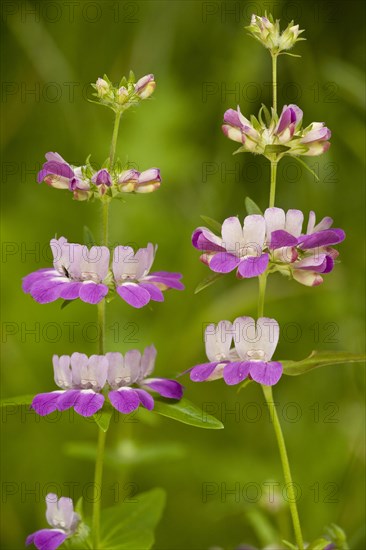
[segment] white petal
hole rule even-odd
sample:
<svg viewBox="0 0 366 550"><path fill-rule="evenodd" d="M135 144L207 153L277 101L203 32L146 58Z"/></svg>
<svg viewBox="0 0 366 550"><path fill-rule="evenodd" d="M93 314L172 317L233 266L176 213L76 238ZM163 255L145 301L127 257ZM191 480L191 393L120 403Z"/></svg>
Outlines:
<svg viewBox="0 0 366 550"><path fill-rule="evenodd" d="M215 324L211 324L206 327L205 334L205 340L206 354L209 360L213 362L228 359L233 336L232 333L232 324L228 321L224 320L219 322L217 326Z"/></svg>
<svg viewBox="0 0 366 550"><path fill-rule="evenodd" d="M266 228L265 220L263 216L259 215L248 215L244 220L244 233L245 249L243 253L257 256L261 255L263 250L265 238Z"/></svg>
<svg viewBox="0 0 366 550"><path fill-rule="evenodd" d="M233 336L235 348L237 353L242 360L248 360L248 352L252 347L255 340L256 335L255 330L255 322L253 318L244 316L238 318L234 321L232 326L233 332Z"/></svg>
<svg viewBox="0 0 366 550"><path fill-rule="evenodd" d="M270 318L262 317L257 320L257 333L259 338L256 349L264 352L264 361L270 361L276 349L278 343L279 337L279 326L276 320Z"/></svg>
<svg viewBox="0 0 366 550"><path fill-rule="evenodd" d="M231 217L224 220L222 227L222 235L223 245L228 252L234 253L238 255L244 241L243 230L241 223L237 217Z"/></svg>
<svg viewBox="0 0 366 550"><path fill-rule="evenodd" d="M284 210L276 207L272 207L265 210L264 215L265 220L266 224L266 228L267 240L269 240L272 232L278 230L285 230L285 222L286 218Z"/></svg>
<svg viewBox="0 0 366 550"><path fill-rule="evenodd" d="M298 237L301 235L304 217L303 213L299 210L293 209L289 209L286 215L286 219L285 230L293 236Z"/></svg>

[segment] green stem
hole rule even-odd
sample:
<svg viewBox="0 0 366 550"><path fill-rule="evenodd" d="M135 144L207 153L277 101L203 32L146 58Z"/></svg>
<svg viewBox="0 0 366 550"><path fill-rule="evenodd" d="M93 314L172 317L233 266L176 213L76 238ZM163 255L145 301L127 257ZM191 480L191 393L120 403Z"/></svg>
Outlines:
<svg viewBox="0 0 366 550"><path fill-rule="evenodd" d="M296 502L296 496L294 491L294 487L284 438L280 423L274 402L273 401L272 388L269 386L262 386L263 392L269 409L270 417L274 427L280 454L285 481L287 486L287 490L289 498L289 504L297 546L299 550L304 550L304 546L301 528Z"/></svg>
<svg viewBox="0 0 366 550"><path fill-rule="evenodd" d="M271 55L272 59L272 78L273 98L273 108L275 115L277 112L277 57L276 53Z"/></svg>
<svg viewBox="0 0 366 550"><path fill-rule="evenodd" d="M110 170L112 170L114 165L116 148L118 135L120 119L121 117L121 113L117 111L115 118L113 131L111 144L110 149L109 162L109 166Z"/></svg>
<svg viewBox="0 0 366 550"><path fill-rule="evenodd" d="M92 537L94 550L99 549L100 537L100 524L101 504L104 456L106 433L100 428L98 428L98 435L97 454L95 466L94 481L93 509L92 516ZM105 310L107 305L104 298L98 305L98 331L99 335L98 346L98 353L103 356L105 352L106 316ZM116 113L110 150L109 163L109 168L112 172L114 165L120 119L122 113ZM107 247L109 243L109 202L107 201L102 204L102 244Z"/></svg>
<svg viewBox="0 0 366 550"><path fill-rule="evenodd" d="M267 278L268 274L266 272L264 273L258 277L259 285L258 306L258 318L263 317L264 313L264 306Z"/></svg>
<svg viewBox="0 0 366 550"><path fill-rule="evenodd" d="M270 194L269 207L274 207L275 203L276 184L277 172L277 167L278 161L272 160L271 161L271 171L270 190Z"/></svg>

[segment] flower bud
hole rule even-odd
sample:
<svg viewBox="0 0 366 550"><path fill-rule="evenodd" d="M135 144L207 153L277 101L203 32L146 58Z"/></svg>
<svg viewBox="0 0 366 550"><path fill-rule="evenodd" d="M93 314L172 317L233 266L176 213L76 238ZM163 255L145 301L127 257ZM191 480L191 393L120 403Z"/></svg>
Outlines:
<svg viewBox="0 0 366 550"><path fill-rule="evenodd" d="M310 156L317 156L325 152L329 149L330 145L329 140L331 136L331 131L321 122L313 122L309 127L304 130L300 143L307 148L306 152L302 153L303 155Z"/></svg>
<svg viewBox="0 0 366 550"><path fill-rule="evenodd" d="M299 29L299 25L294 25L293 20L281 35L280 30L279 20L274 21L271 15L263 17L258 16L253 14L251 20L251 24L246 28L254 38L260 42L265 47L270 50L272 54L277 55L282 51L291 49L298 40L304 40L298 36L304 31Z"/></svg>
<svg viewBox="0 0 366 550"><path fill-rule="evenodd" d="M117 92L117 100L119 104L123 104L128 100L129 94L127 89L123 86L119 88Z"/></svg>
<svg viewBox="0 0 366 550"><path fill-rule="evenodd" d="M102 98L110 92L110 86L107 81L101 78L98 78L96 82L96 88L98 96L98 97Z"/></svg>
<svg viewBox="0 0 366 550"><path fill-rule="evenodd" d="M150 74L143 77L138 80L134 87L135 91L135 92L139 97L141 99L145 99L151 96L154 91L156 86L156 82L154 80L154 74Z"/></svg>
<svg viewBox="0 0 366 550"><path fill-rule="evenodd" d="M149 193L154 191L160 187L161 179L160 170L156 168L153 168L146 170L139 175L137 185L135 189L135 193Z"/></svg>
<svg viewBox="0 0 366 550"><path fill-rule="evenodd" d="M140 173L134 169L130 169L123 172L119 175L118 182L119 187L122 192L133 192L137 183L138 179Z"/></svg>

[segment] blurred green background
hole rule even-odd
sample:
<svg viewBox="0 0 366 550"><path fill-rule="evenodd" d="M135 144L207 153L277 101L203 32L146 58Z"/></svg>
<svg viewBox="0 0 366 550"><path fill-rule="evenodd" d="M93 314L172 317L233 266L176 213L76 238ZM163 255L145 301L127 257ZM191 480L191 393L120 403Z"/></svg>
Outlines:
<svg viewBox="0 0 366 550"><path fill-rule="evenodd" d="M4 397L53 390L52 353L96 352L95 334L96 308L77 301L62 311L59 303L40 306L21 291L21 277L50 263L47 243L55 234L82 243L84 224L98 235L99 205L74 202L69 193L36 184L36 174L47 151L57 151L71 163L82 164L90 152L96 166L107 157L113 122L112 112L86 102L87 86L105 73L116 82L132 68L138 77L153 71L158 85L152 99L123 116L117 154L143 170L152 166L161 167L163 182L159 191L148 196L132 196L111 206L111 239L113 243L160 244L154 268L183 272L187 291L166 293L166 301L138 312L116 299L108 309L108 349L122 351L154 342L158 350L157 375L172 376L204 360L203 324L256 313L257 281L238 282L230 274L197 296L194 287L209 274L189 240L203 213L221 221L231 215L245 216L244 199L249 196L265 209L269 191L269 162L249 155L231 156L237 146L224 137L220 128L224 111L239 104L244 114L257 113L262 102L270 104L270 56L243 31L253 10L262 15L266 7L286 25L293 17L308 39L295 47L302 58L279 58L279 104L295 102L304 110L304 122L325 121L333 133L331 150L324 156L306 160L319 174L319 182L293 161L281 160L276 203L284 208L315 209L318 219L329 214L347 232L347 240L339 246L341 262L320 287L309 289L275 274L269 282L265 313L278 319L283 329L276 358L301 359L314 349L359 351L363 350L364 138L364 89L363 84L364 6L363 2L303 1L249 2L151 1L128 2L3 2L2 63L2 98L3 348L2 389ZM267 509L257 501L268 480L277 480L284 487L277 447L259 387L253 384L240 394L220 381L209 384L193 384L186 378L186 397L208 409L225 423L224 431L200 430L152 415L136 423L114 422L108 437L109 450L116 450L105 470L104 506L127 495L129 481L141 491L161 485L168 491L168 504L156 534L156 550L207 549L215 545L229 550L244 542L260 546L266 543L265 527L281 525L281 535L289 539L287 510ZM337 522L347 531L353 549L364 550L364 384L362 366L324 368L300 378L283 377L274 391L296 481L301 489L299 508L306 540L317 538L328 523ZM2 549L21 549L27 534L45 525L43 496L50 490L79 498L93 477L93 462L75 457L76 445L96 441L96 425L76 416L40 420L25 410L8 409L2 419ZM124 464L129 451L121 444L133 437L138 450L136 465ZM204 498L207 482L213 494ZM68 337L74 325L74 342ZM236 488L235 495L224 492Z"/></svg>

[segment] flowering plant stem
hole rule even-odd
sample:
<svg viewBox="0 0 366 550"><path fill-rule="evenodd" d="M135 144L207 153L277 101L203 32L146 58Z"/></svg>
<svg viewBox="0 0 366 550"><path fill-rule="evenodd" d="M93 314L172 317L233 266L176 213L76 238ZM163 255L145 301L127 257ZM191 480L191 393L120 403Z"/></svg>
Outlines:
<svg viewBox="0 0 366 550"><path fill-rule="evenodd" d="M93 511L92 518L92 532L93 548L96 550L99 548L100 533L100 513L101 507L102 485L103 469L104 455L106 436L106 432L99 427L98 430L98 440L94 479ZM106 303L104 298L98 305L98 328L99 334L98 353L103 356L105 352L105 309ZM121 113L117 112L115 118L109 160L109 167L112 172L114 163ZM105 201L102 206L102 245L108 247L109 241L108 232L109 220L109 202Z"/></svg>
<svg viewBox="0 0 366 550"><path fill-rule="evenodd" d="M271 386L262 385L264 396L268 407L271 420L273 424L281 459L283 471L289 497L289 503L293 526L294 531L297 544L299 550L303 550L304 546L299 517L296 503L296 499L288 457L284 437L273 398L272 390ZM264 317L264 310L265 296L268 273L264 272L259 278L258 311L258 318ZM270 207L274 207L275 199L277 161L271 161L271 175L270 198Z"/></svg>
<svg viewBox="0 0 366 550"><path fill-rule="evenodd" d="M277 54L271 54L272 62L272 77L273 97L273 108L275 115L277 112Z"/></svg>
<svg viewBox="0 0 366 550"><path fill-rule="evenodd" d="M274 207L275 201L276 185L277 169L278 161L274 160L271 160L271 171L270 190L270 194L269 207Z"/></svg>

